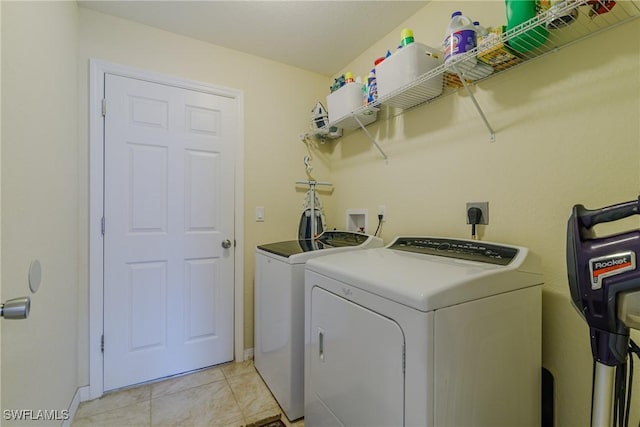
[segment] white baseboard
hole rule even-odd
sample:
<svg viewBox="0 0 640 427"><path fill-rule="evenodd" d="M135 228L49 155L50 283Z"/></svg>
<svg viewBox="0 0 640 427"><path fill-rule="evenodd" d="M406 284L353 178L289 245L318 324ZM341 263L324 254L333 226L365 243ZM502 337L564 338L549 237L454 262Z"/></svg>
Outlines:
<svg viewBox="0 0 640 427"><path fill-rule="evenodd" d="M244 349L243 360L253 360L254 358L254 348Z"/></svg>
<svg viewBox="0 0 640 427"><path fill-rule="evenodd" d="M80 403L89 400L89 386L84 386L77 389L68 410L69 418L63 421L62 427L71 427Z"/></svg>
<svg viewBox="0 0 640 427"><path fill-rule="evenodd" d="M81 387L78 389L78 393L80 398L80 402L84 402L90 400L90 389L89 385Z"/></svg>

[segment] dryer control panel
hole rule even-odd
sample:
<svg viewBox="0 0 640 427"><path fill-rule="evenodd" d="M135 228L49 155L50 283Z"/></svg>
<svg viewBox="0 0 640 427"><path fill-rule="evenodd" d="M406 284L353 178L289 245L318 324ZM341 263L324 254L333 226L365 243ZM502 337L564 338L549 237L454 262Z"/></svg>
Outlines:
<svg viewBox="0 0 640 427"><path fill-rule="evenodd" d="M398 237L386 248L431 255L501 265L507 265L514 259L518 252L518 248L486 243L475 240L466 240L442 238L422 237Z"/></svg>

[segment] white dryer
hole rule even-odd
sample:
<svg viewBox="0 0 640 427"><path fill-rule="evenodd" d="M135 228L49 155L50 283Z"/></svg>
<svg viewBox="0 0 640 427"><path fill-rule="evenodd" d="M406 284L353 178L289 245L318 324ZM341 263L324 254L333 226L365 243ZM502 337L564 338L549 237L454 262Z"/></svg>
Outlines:
<svg viewBox="0 0 640 427"><path fill-rule="evenodd" d="M541 272L527 248L470 240L426 237L399 237L386 247L317 258L307 262L305 276L305 426L365 426L520 427L540 425L541 361Z"/></svg>
<svg viewBox="0 0 640 427"><path fill-rule="evenodd" d="M361 233L341 231L325 231L316 239L278 242L257 246L255 254L254 307L254 352L255 366L288 418L294 420L304 416L304 265L307 260L329 254L383 246L382 239Z"/></svg>

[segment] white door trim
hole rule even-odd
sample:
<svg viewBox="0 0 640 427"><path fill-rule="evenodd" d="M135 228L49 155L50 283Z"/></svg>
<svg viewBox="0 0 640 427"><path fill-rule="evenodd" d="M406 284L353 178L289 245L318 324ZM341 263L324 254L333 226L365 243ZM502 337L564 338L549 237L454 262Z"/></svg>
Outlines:
<svg viewBox="0 0 640 427"><path fill-rule="evenodd" d="M217 95L232 98L237 101L238 127L237 132L238 138L235 154L235 198L234 231L235 246L234 269L234 357L237 362L244 359L243 292L244 288L243 269L243 209L244 121L243 91L231 89L164 75L104 61L90 59L89 128L90 183L89 230L89 399L101 397L104 391L103 376L103 354L101 350L101 338L103 331L103 286L104 258L102 228L102 217L104 210L104 154L103 149L104 121L102 115L102 100L104 96L104 74L108 73Z"/></svg>

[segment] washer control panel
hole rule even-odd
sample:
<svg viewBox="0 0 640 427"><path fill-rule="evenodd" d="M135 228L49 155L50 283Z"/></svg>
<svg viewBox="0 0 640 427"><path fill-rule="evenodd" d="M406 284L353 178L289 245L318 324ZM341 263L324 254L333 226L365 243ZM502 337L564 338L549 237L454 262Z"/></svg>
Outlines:
<svg viewBox="0 0 640 427"><path fill-rule="evenodd" d="M432 255L465 260L501 265L507 265L514 259L518 252L517 248L506 246L485 243L481 241L473 241L443 238L421 237L397 237L387 248L400 250L428 255Z"/></svg>
<svg viewBox="0 0 640 427"><path fill-rule="evenodd" d="M353 246L357 246L363 244L370 236L365 234L346 231L326 231L320 235L317 240L327 245L334 247Z"/></svg>

